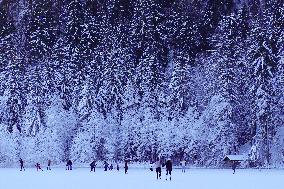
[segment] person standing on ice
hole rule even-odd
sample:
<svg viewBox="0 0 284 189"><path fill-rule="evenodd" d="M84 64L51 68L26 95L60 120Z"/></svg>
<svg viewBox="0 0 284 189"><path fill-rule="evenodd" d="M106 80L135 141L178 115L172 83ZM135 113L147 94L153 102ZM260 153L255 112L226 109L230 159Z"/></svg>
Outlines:
<svg viewBox="0 0 284 189"><path fill-rule="evenodd" d="M114 170L113 169L113 164L111 164L109 168L110 171Z"/></svg>
<svg viewBox="0 0 284 189"><path fill-rule="evenodd" d="M66 170L72 170L72 161L70 160L68 160L66 165L66 167L67 165Z"/></svg>
<svg viewBox="0 0 284 189"><path fill-rule="evenodd" d="M51 170L51 160L49 158L48 163L47 170Z"/></svg>
<svg viewBox="0 0 284 189"><path fill-rule="evenodd" d="M237 164L234 160L232 163L232 166L233 174L235 174L236 166L237 168Z"/></svg>
<svg viewBox="0 0 284 189"><path fill-rule="evenodd" d="M36 166L35 164L37 171L39 170L43 171L43 170L40 165L40 163L36 163Z"/></svg>
<svg viewBox="0 0 284 189"><path fill-rule="evenodd" d="M169 174L170 176L169 175L170 179L171 180L172 165L172 162L170 158L168 158L165 164L166 168L166 181Z"/></svg>
<svg viewBox="0 0 284 189"><path fill-rule="evenodd" d="M186 165L186 161L184 160L183 159L180 163L182 167L182 172L185 173Z"/></svg>
<svg viewBox="0 0 284 189"><path fill-rule="evenodd" d="M108 169L108 165L109 165L105 160L104 163L104 171L107 171Z"/></svg>
<svg viewBox="0 0 284 189"><path fill-rule="evenodd" d="M119 167L119 163L117 163L117 167L116 168L118 172L120 168Z"/></svg>
<svg viewBox="0 0 284 189"><path fill-rule="evenodd" d="M155 161L156 175L157 179L161 179L161 163L159 158L158 157L156 163Z"/></svg>
<svg viewBox="0 0 284 189"><path fill-rule="evenodd" d="M125 164L124 168L125 170L125 174L129 173L128 172L128 164L127 160L125 160Z"/></svg>
<svg viewBox="0 0 284 189"><path fill-rule="evenodd" d="M90 167L91 167L91 171L90 172L94 171L95 172L96 165L96 161L94 160L95 161L91 162Z"/></svg>
<svg viewBox="0 0 284 189"><path fill-rule="evenodd" d="M24 161L20 158L19 163L20 161L20 169L21 167L20 171L24 170L25 171L24 165Z"/></svg>
<svg viewBox="0 0 284 189"><path fill-rule="evenodd" d="M153 171L153 163L151 161L149 165L150 165L150 171Z"/></svg>

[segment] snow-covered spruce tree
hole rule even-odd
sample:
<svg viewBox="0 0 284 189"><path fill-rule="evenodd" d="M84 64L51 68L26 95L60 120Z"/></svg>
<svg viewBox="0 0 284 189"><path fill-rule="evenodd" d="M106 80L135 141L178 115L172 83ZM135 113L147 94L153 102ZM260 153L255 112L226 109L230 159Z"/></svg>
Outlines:
<svg viewBox="0 0 284 189"><path fill-rule="evenodd" d="M137 147L138 143L137 143L139 136L139 127L137 127L137 124L139 119L139 115L137 114L138 104L138 96L134 89L134 87L133 82L129 79L128 78L126 85L123 95L122 102L121 110L122 110L121 125L120 130L119 128L120 134L120 144L122 148L121 151L123 158L127 158L129 159L136 160L137 158Z"/></svg>
<svg viewBox="0 0 284 189"><path fill-rule="evenodd" d="M203 163L207 166L222 165L222 160L226 154L234 153L234 151L229 151L231 150L236 138L235 136L234 129L235 125L231 122L230 118L232 110L232 107L225 97L219 94L215 94L212 98L205 111L201 115L199 119L198 125L199 123L198 135L197 139L202 150L200 153ZM202 157L208 157L205 159Z"/></svg>
<svg viewBox="0 0 284 189"><path fill-rule="evenodd" d="M73 134L73 130L77 123L77 116L74 111L69 111L65 110L62 101L58 95L54 94L55 95L50 96L50 104L45 108L44 112L45 118L44 122L46 126L43 130L43 128L39 129L39 133L35 136L27 135L24 139L25 141L23 147L23 158L28 160L29 159L32 164L36 161L41 161L41 163L46 163L48 159L52 160L54 164L59 164L65 161L70 158L68 146L68 141Z"/></svg>
<svg viewBox="0 0 284 189"><path fill-rule="evenodd" d="M245 70L242 68L246 67L242 58L246 54L243 50L245 47L241 40L243 35L241 26L240 25L244 21L237 15L233 14L229 16L226 16L222 19L214 37L213 42L216 50L212 53L211 57L216 63L215 77L219 79L217 84L218 88L216 92L222 96L229 106L228 108L224 113L224 120L220 120L226 122L223 126L221 136L220 134L222 146L219 150L223 151L223 155L237 153L236 148L240 145L242 145L248 141L244 140L250 136L250 131L248 125L244 120L248 111L245 106L242 105L244 101L239 101L247 97L244 95L243 91L247 85L243 81L247 78L244 78ZM240 135L241 140L237 139ZM237 144L240 140L241 144Z"/></svg>
<svg viewBox="0 0 284 189"><path fill-rule="evenodd" d="M24 108L26 104L26 99L25 95L27 91L25 90L27 85L26 81L27 79L25 76L25 70L23 61L20 59L16 59L13 61L9 61L8 68L10 74L9 75L7 82L8 83L7 92L8 99L7 104L8 130L11 132L16 129L20 132L21 132L21 120L24 112Z"/></svg>
<svg viewBox="0 0 284 189"><path fill-rule="evenodd" d="M191 106L190 98L191 92L190 90L192 90L190 84L190 73L189 69L191 69L190 65L189 64L185 58L183 58L183 53L182 53L177 49L176 49L174 54L173 65L173 70L172 77L170 83L170 92L169 103L168 101L170 108L170 116L174 118L177 117L177 118L182 115L186 112L189 106Z"/></svg>
<svg viewBox="0 0 284 189"><path fill-rule="evenodd" d="M74 100L73 94L75 87L79 85L83 80L84 62L80 60L81 54L80 50L83 21L82 6L83 6L81 2L76 0L70 1L64 1L63 4L67 7L62 9L59 18L60 27L58 27L60 34L54 46L52 54L52 63L54 67L57 71L55 76L56 86L59 90L60 97L63 99L64 107L67 111L70 109Z"/></svg>
<svg viewBox="0 0 284 189"><path fill-rule="evenodd" d="M161 37L163 38L164 43L168 45L168 70L170 77L167 82L169 82L170 90L167 92L170 93L169 101L169 105L171 110L171 114L177 114L175 115L170 115L173 117L181 115L186 112L188 107L194 105L194 97L195 97L192 84L192 78L194 67L190 67L194 64L194 59L198 43L196 37L197 30L196 23L192 18L197 15L193 10L191 14L187 13L188 9L184 5L184 1L174 3L172 11L167 15L165 23L162 24L160 28Z"/></svg>
<svg viewBox="0 0 284 189"><path fill-rule="evenodd" d="M8 150L4 152L4 157L2 156L11 167L15 162L21 155L21 151L23 132L22 123L24 112L24 108L26 105L26 98L25 94L27 93L26 88L27 85L26 80L26 74L25 65L21 53L17 52L18 40L19 38L9 24L12 24L11 20L2 20L4 24L3 23L1 30L0 49L0 61L2 61L0 74L1 76L0 86L1 86L1 112L1 128L4 140L9 143L5 148L5 143L3 140L3 148ZM6 18L8 19L9 14L6 12ZM1 7L5 9L5 6ZM7 158L7 153L9 155Z"/></svg>
<svg viewBox="0 0 284 189"><path fill-rule="evenodd" d="M6 128L7 128L7 126L1 123L0 126L0 136L1 134L0 143L0 157L2 161L1 160L0 166L3 167L9 167L14 165L17 161L20 155L19 144L19 140L17 143L17 138L15 137L19 137L18 132L16 129L15 132L11 134Z"/></svg>
<svg viewBox="0 0 284 189"><path fill-rule="evenodd" d="M68 110L71 108L72 104L72 84L72 80L70 80L69 73L70 73L70 69L68 69L64 66L67 64L68 59L68 55L67 50L64 45L63 38L61 35L60 38L59 38L54 46L50 66L52 68L57 71L54 74L54 87L57 89L61 99L63 100L62 102L65 109Z"/></svg>
<svg viewBox="0 0 284 189"><path fill-rule="evenodd" d="M123 55L127 53L125 48L119 45L121 44L120 38L114 35L110 35L109 38L104 41L104 45L102 48L103 51L102 56L102 66L100 82L102 84L98 92L98 96L97 100L103 107L106 112L110 111L114 106L118 112L121 112L122 98L124 87L126 83L128 74L126 68L127 63L128 65L127 59ZM116 42L112 44L110 43L116 41Z"/></svg>
<svg viewBox="0 0 284 189"><path fill-rule="evenodd" d="M271 162L275 165L273 166L278 166L283 165L284 155L283 145L284 141L283 128L283 123L284 119L283 115L284 107L284 98L283 94L284 92L283 88L284 80L284 29L283 31L284 23L284 4L279 1L267 2L269 6L272 13L272 24L275 31L275 36L277 36L276 40L276 44L275 48L277 49L277 71L273 80L273 85L275 88L275 105L273 108L273 114L274 120L273 124L275 125L275 136L272 141L271 146Z"/></svg>
<svg viewBox="0 0 284 189"><path fill-rule="evenodd" d="M7 113L6 115L7 107L7 94L9 91L7 90L8 86L7 80L9 79L9 76L12 70L9 69L9 64L11 67L11 60L16 58L16 55L13 38L15 37L15 28L12 21L12 18L9 11L9 3L7 2L3 2L0 7L0 20L1 24L0 29L0 63L1 61L0 68L0 91L1 105L0 110L1 108L1 116L0 123L5 124L2 122L7 122Z"/></svg>
<svg viewBox="0 0 284 189"><path fill-rule="evenodd" d="M83 2L79 0L73 0L69 1L65 1L64 4L66 7L66 9L63 9L63 12L61 16L61 24L63 24L62 33L63 31L62 39L64 51L63 55L65 56L64 60L63 75L67 79L69 83L64 82L66 86L70 87L71 91L75 93L75 88L82 83L84 79L84 75L85 67L84 61L82 61L82 53L81 49L82 41L82 35L84 19L83 11Z"/></svg>
<svg viewBox="0 0 284 189"><path fill-rule="evenodd" d="M251 34L251 48L250 55L252 64L251 68L252 78L252 88L251 92L254 97L253 111L255 111L252 128L253 126L254 143L258 143L260 151L259 163L263 163L266 165L270 164L271 150L270 152L272 138L274 135L274 128L272 111L275 104L275 89L272 84L272 81L275 76L277 66L277 62L276 53L274 47L274 40L273 30L268 29L262 26L264 23L268 27L270 23L269 19L271 18L269 15L265 15L263 19L255 22L254 27Z"/></svg>
<svg viewBox="0 0 284 189"><path fill-rule="evenodd" d="M223 15L227 15L231 13L234 6L233 7L234 3L233 0L223 1L225 0L210 0L205 3L205 8L201 10L203 11L201 20L200 18L199 29L200 39L200 43L199 47L203 50L209 50L213 47L210 47L210 41L208 40L212 35L213 34L215 29L218 25L219 21L221 20Z"/></svg>
<svg viewBox="0 0 284 189"><path fill-rule="evenodd" d="M194 59L196 53L201 51L197 47L200 43L199 39L200 39L198 32L198 21L197 19L199 15L198 14L194 7L188 7L184 1L178 1L173 4L170 12L164 15L164 20L162 24L160 24L158 30L162 39L165 44L169 48L168 51L172 50L176 50L182 53L184 58L188 59L188 63L193 65L193 62L189 60L190 58Z"/></svg>
<svg viewBox="0 0 284 189"><path fill-rule="evenodd" d="M55 36L55 28L54 30L55 23L53 15L52 16L53 5L51 0L43 1L36 0L29 2L29 8L31 13L27 31L27 38L26 42L27 46L27 51L29 59L29 63L33 65L47 57L50 56L52 46L54 45L56 39Z"/></svg>
<svg viewBox="0 0 284 189"><path fill-rule="evenodd" d="M109 1L107 5L109 16L110 14L110 21L112 25L115 25L123 23L126 24L130 19L133 14L134 4L136 3L135 1L127 0L112 0L114 1Z"/></svg>
<svg viewBox="0 0 284 189"><path fill-rule="evenodd" d="M159 31L159 26L161 22L163 16L158 3L151 0L144 0L142 1L136 2L134 9L134 14L131 25L130 32L130 44L134 49L134 56L135 64L137 65L136 84L141 92L142 93L147 93L154 90L161 82L164 77L163 72L167 63L166 58L167 58L165 48L162 43L161 38Z"/></svg>
<svg viewBox="0 0 284 189"><path fill-rule="evenodd" d="M222 160L225 155L238 153L237 148L239 144L238 135L244 134L242 130L246 128L241 121L246 112L240 112L244 111L240 102L239 99L244 98L242 92L243 88L239 86L243 85L239 82L243 79L243 68L244 66L241 57L244 55L242 50L243 46L240 35L236 29L239 25L240 20L236 15L226 16L225 15L217 28L216 33L211 39L213 48L214 50L209 57L210 59L211 72L213 72L213 78L219 78L212 82L214 87L211 95L211 99L196 125L200 125L197 134L198 134L196 139L200 144L199 148L202 149L201 153L200 161L208 165L218 165L222 164ZM203 159L202 156L210 156L209 160ZM246 133L248 136L248 129L246 129Z"/></svg>
<svg viewBox="0 0 284 189"><path fill-rule="evenodd" d="M87 0L84 4L83 9L84 7L85 12L84 13L84 18L82 28L82 32L80 46L80 50L82 58L82 60L87 62L87 66L88 65L90 61L94 60L96 57L96 51L100 51L97 48L101 45L102 41L105 36L108 29L109 20L107 17L106 10L104 9L104 5L100 2L99 1ZM86 70L89 71L89 69Z"/></svg>
<svg viewBox="0 0 284 189"><path fill-rule="evenodd" d="M145 106L140 106L140 107L137 113L141 116L139 120L141 122L139 123L140 129L140 139L141 143L138 147L137 151L140 161L155 161L157 157L158 157L162 154L159 153L159 149L158 138L157 139L159 128L155 126L158 125L158 121L154 118L154 114L151 108L144 105Z"/></svg>
<svg viewBox="0 0 284 189"><path fill-rule="evenodd" d="M15 27L12 19L12 15L10 14L9 7L9 2L2 2L0 8L0 23L1 21L0 30L0 59L1 63L0 68L0 73L3 74L6 69L8 65L8 61L15 57L15 50L13 47L13 39L15 32ZM0 83L1 88L2 88L4 84L4 80L0 80L1 84Z"/></svg>
<svg viewBox="0 0 284 189"><path fill-rule="evenodd" d="M25 117L26 127L25 129L28 135L32 136L36 136L40 131L41 129L41 133L43 132L46 127L45 122L45 115L44 111L48 105L48 91L49 89L46 81L50 81L50 79L48 78L44 78L44 72L43 68L44 68L43 64L38 64L34 66L31 66L29 70L28 71L29 75L28 84L28 89L29 93L27 100L27 106L25 109L26 114Z"/></svg>
<svg viewBox="0 0 284 189"><path fill-rule="evenodd" d="M283 124L282 124L284 120L283 114L284 108L284 95L283 97L284 89L283 87L284 83L284 48L283 43L284 37L284 33L283 31L279 40L278 62L277 69L278 71L275 80L276 91L277 97L277 103L275 108L274 109L274 113L276 117L274 124L276 125L276 136L274 137L272 149L272 160L275 166L279 166L281 163L283 167L284 155L284 151L283 147L284 141L284 131Z"/></svg>
<svg viewBox="0 0 284 189"><path fill-rule="evenodd" d="M102 139L106 137L103 132L107 125L102 114L97 111L93 108L90 113L90 114L87 118L87 119L81 121L81 125L76 134L72 143L71 154L72 160L73 158L75 162L81 163L85 163L89 162L93 160L103 161L106 156L104 155L105 151L101 151L103 147L101 143Z"/></svg>
<svg viewBox="0 0 284 189"><path fill-rule="evenodd" d="M235 109L235 118L237 125L237 130L238 142L240 146L248 142L251 142L251 137L252 137L250 124L253 119L253 112L251 111L252 107L253 98L250 92L251 86L250 79L251 81L250 74L250 69L251 63L248 61L249 57L249 53L248 53L251 29L253 27L251 23L252 21L251 13L247 5L248 4L244 4L242 8L237 12L235 22L235 33L234 31L235 37L233 47L236 60L235 71L237 78L235 85L235 89L237 102Z"/></svg>
<svg viewBox="0 0 284 189"><path fill-rule="evenodd" d="M30 13L30 21L27 28L27 38L26 42L27 46L26 52L29 59L29 63L28 74L29 74L28 85L29 96L28 101L29 103L27 108L26 106L26 115L27 129L27 134L35 136L39 131L40 127L44 127L44 110L47 104L46 99L47 101L48 90L52 90L52 86L51 84L52 80L50 71L46 72L47 68L49 71L49 66L46 60L49 58L51 51L52 46L54 45L55 39L55 32L54 28L55 24L54 18L52 13L53 7L53 1L47 1L43 2L39 1L34 1L29 3Z"/></svg>

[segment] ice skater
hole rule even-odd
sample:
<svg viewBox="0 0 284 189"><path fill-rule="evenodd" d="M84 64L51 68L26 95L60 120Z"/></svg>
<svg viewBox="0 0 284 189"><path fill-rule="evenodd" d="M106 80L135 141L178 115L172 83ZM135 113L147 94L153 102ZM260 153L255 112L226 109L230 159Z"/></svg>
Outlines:
<svg viewBox="0 0 284 189"><path fill-rule="evenodd" d="M49 158L48 162L47 166L48 164L47 169L47 170L51 170L51 160Z"/></svg>
<svg viewBox="0 0 284 189"><path fill-rule="evenodd" d="M232 166L233 174L235 174L236 166L237 168L237 164L234 160L232 163Z"/></svg>
<svg viewBox="0 0 284 189"><path fill-rule="evenodd" d="M118 172L120 168L118 162L116 168Z"/></svg>
<svg viewBox="0 0 284 189"><path fill-rule="evenodd" d="M153 163L151 163L149 164L150 170L151 171L153 171Z"/></svg>
<svg viewBox="0 0 284 189"><path fill-rule="evenodd" d="M161 179L161 163L159 158L158 157L156 163L155 161L156 175L157 179Z"/></svg>
<svg viewBox="0 0 284 189"><path fill-rule="evenodd" d="M37 172L39 170L43 171L43 169L41 167L40 163L36 163L35 168L36 166Z"/></svg>
<svg viewBox="0 0 284 189"><path fill-rule="evenodd" d="M165 164L166 168L166 181L169 174L169 179L171 180L172 165L172 162L170 158L168 158Z"/></svg>
<svg viewBox="0 0 284 189"><path fill-rule="evenodd" d="M186 161L184 160L183 159L180 163L182 167L182 172L185 173L186 165Z"/></svg>
<svg viewBox="0 0 284 189"><path fill-rule="evenodd" d="M129 173L128 172L128 164L127 160L125 160L125 164L124 168L125 170L125 174Z"/></svg>
<svg viewBox="0 0 284 189"><path fill-rule="evenodd" d="M20 158L19 163L20 161L20 171L24 170L25 171L24 165L24 161Z"/></svg>
<svg viewBox="0 0 284 189"><path fill-rule="evenodd" d="M109 165L105 160L104 163L104 171L107 171L108 169L108 165Z"/></svg>
<svg viewBox="0 0 284 189"><path fill-rule="evenodd" d="M114 170L113 169L113 164L111 164L109 168L110 171Z"/></svg>
<svg viewBox="0 0 284 189"><path fill-rule="evenodd" d="M95 160L90 164L91 170L90 172L94 171L95 172L96 165L96 161Z"/></svg>
<svg viewBox="0 0 284 189"><path fill-rule="evenodd" d="M66 170L72 170L72 161L70 160L68 160L66 166Z"/></svg>

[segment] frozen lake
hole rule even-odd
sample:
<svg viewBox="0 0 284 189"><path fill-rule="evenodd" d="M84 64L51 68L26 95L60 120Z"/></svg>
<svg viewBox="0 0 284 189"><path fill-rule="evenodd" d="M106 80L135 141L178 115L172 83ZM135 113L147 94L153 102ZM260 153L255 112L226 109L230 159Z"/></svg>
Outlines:
<svg viewBox="0 0 284 189"><path fill-rule="evenodd" d="M45 171L47 170L37 172L35 168L20 172L19 169L9 168L0 168L0 189L78 189L101 188L112 189L110 188L121 189L193 189L284 189L284 170L280 169L262 170L243 169L241 170L237 169L236 174L232 174L232 170L228 169L188 169L186 173L182 173L181 170L173 170L172 181L165 181L165 169L162 170L162 179L157 181L155 173L145 169L129 169L129 172L126 176L123 171L111 171L105 172L101 169L97 169L95 173L86 168L76 168L71 171L67 171L63 168L55 168L50 171Z"/></svg>

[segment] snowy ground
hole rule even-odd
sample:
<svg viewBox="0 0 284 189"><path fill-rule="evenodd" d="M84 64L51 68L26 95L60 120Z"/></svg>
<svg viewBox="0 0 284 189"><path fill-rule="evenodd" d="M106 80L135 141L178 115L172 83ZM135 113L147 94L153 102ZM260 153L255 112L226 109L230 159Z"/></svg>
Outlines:
<svg viewBox="0 0 284 189"><path fill-rule="evenodd" d="M113 188L118 189L284 189L284 170L238 170L234 176L231 170L213 169L190 169L185 173L181 173L181 170L174 170L173 172L172 181L165 181L165 170L162 171L162 180L156 180L155 173L145 169L130 169L129 174L125 175L122 171L105 172L101 169L96 170L96 173L91 172L86 168L76 168L72 171L67 171L62 168L56 168L50 171L37 172L35 169L27 169L21 173L18 169L2 168L0 170L0 189L90 189L100 188L111 189Z"/></svg>

